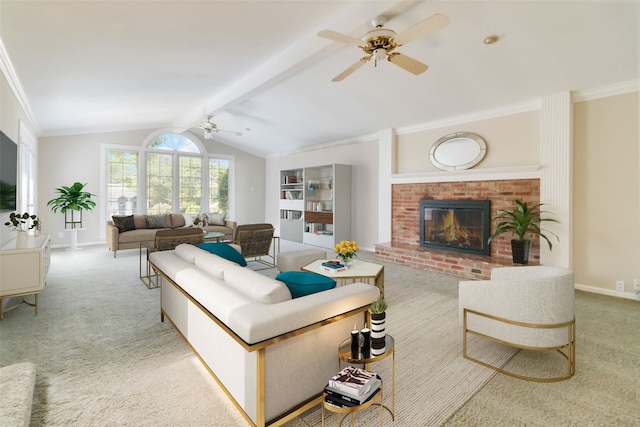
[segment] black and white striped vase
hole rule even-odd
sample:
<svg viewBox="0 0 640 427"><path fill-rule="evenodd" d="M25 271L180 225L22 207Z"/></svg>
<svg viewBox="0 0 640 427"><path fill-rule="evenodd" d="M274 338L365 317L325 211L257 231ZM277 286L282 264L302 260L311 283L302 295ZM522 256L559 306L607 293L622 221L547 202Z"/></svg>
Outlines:
<svg viewBox="0 0 640 427"><path fill-rule="evenodd" d="M370 318L371 328L371 356L377 356L382 354L385 352L386 338L385 323L386 325L386 313L385 312L381 313L371 313Z"/></svg>

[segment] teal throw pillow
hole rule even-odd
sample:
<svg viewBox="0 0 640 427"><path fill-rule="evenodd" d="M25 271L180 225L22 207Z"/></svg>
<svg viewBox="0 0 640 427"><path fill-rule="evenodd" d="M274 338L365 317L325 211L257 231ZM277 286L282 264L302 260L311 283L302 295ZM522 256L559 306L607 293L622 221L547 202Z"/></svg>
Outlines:
<svg viewBox="0 0 640 427"><path fill-rule="evenodd" d="M236 263L241 266L246 267L247 263L244 257L235 249L231 246L225 243L219 242L212 242L208 243L204 243L198 246L198 247L223 258Z"/></svg>
<svg viewBox="0 0 640 427"><path fill-rule="evenodd" d="M278 274L275 279L285 283L291 294L292 298L295 298L323 291L335 288L336 284L336 281L328 277L318 274L310 272L289 271Z"/></svg>

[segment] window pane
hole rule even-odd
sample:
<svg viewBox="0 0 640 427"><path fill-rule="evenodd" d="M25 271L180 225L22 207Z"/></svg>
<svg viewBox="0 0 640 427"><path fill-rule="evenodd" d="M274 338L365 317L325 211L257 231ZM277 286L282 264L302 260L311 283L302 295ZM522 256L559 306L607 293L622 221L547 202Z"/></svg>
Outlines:
<svg viewBox="0 0 640 427"><path fill-rule="evenodd" d="M173 211L172 206L172 175L173 171L172 162L173 154L167 154L147 153L147 214L171 213Z"/></svg>
<svg viewBox="0 0 640 427"><path fill-rule="evenodd" d="M179 181L180 185L179 196L180 213L197 213L202 212L201 201L202 203L202 159L199 157L194 157L180 156L179 161Z"/></svg>
<svg viewBox="0 0 640 427"><path fill-rule="evenodd" d="M177 151L193 153L198 153L200 152L196 145L192 141L185 137L181 135L175 134L165 134L155 139L149 146L150 148L166 150L173 151Z"/></svg>
<svg viewBox="0 0 640 427"><path fill-rule="evenodd" d="M137 168L138 156L137 152L110 150L107 153L107 181L108 185L107 194L107 216L110 217L115 214L132 214L137 212Z"/></svg>
<svg viewBox="0 0 640 427"><path fill-rule="evenodd" d="M210 172L209 181L210 191L209 196L210 212L224 212L228 213L229 205L229 190L228 185L230 161L221 159L210 159L209 164Z"/></svg>

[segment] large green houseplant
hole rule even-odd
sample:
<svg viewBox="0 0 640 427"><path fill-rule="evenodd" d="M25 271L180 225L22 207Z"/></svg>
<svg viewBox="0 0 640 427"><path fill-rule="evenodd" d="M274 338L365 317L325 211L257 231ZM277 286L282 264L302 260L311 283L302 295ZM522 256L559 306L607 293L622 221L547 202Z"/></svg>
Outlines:
<svg viewBox="0 0 640 427"><path fill-rule="evenodd" d="M548 244L551 251L552 249L552 244L550 240L544 233L548 233L554 236L559 241L558 236L549 231L541 229L541 222L559 222L552 218L543 217L547 212L540 209L545 204L538 204L530 206L527 203L520 200L515 200L515 208L512 210L502 210L493 220L498 221L496 225L496 231L492 234L488 240L489 243L496 237L504 233L509 232L513 233L515 238L511 240L512 254L513 263L527 264L530 246L530 240L526 238L528 234L533 235L537 235L544 239Z"/></svg>
<svg viewBox="0 0 640 427"><path fill-rule="evenodd" d="M87 185L76 181L71 187L65 186L55 189L59 194L59 196L48 201L47 206L50 206L52 211L56 214L59 209L65 216L65 229L67 224L71 224L71 228L74 228L77 222L73 216L73 212L76 211L80 213L79 225L82 226L82 210L92 211L96 204L91 198L96 195L82 190ZM67 214L68 210L71 214L71 220L67 220Z"/></svg>

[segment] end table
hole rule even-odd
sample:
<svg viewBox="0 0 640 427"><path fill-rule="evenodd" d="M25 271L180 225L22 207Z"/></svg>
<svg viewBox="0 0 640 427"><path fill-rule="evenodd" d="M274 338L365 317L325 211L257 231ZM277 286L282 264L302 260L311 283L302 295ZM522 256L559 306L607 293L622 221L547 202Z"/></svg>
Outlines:
<svg viewBox="0 0 640 427"><path fill-rule="evenodd" d="M383 427L383 413L382 411L383 405L377 402L382 400L383 386L380 386L380 389L367 401L363 404L351 407L337 407L326 401L326 393L322 393L322 412L321 416L322 424L321 422L322 427L325 427L325 419L324 412L325 408L330 411L338 414L338 427L341 427L342 423L346 417L346 414L351 414L351 426L354 427L355 413L368 407L375 404L380 407L380 426ZM341 418L341 414L345 414L345 418Z"/></svg>
<svg viewBox="0 0 640 427"><path fill-rule="evenodd" d="M390 408L383 404L381 398L380 403L376 403L387 410L391 415L393 420L395 420L395 339L390 335L386 333L385 340L385 344L384 353L377 355L370 355L370 357L366 358L360 352L357 358L351 358L351 338L347 338L339 345L338 352L338 371L340 371L342 362L353 364L359 364L363 365L365 370L370 370L370 364L381 361L391 355L392 357L392 377L391 398L392 402Z"/></svg>

